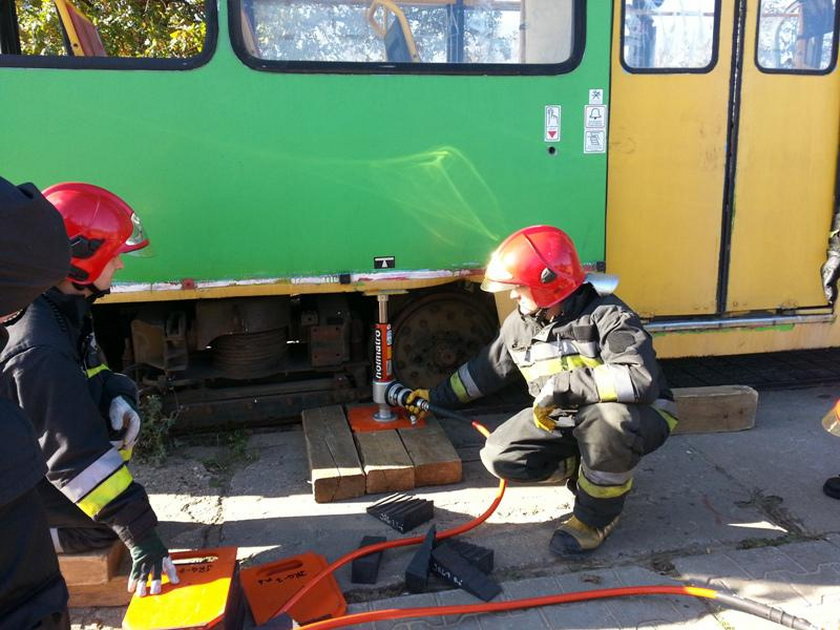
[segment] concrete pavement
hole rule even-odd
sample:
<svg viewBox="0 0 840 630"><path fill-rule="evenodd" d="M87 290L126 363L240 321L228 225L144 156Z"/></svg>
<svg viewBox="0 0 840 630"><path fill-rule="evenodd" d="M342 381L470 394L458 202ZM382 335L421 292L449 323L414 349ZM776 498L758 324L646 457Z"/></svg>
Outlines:
<svg viewBox="0 0 840 630"><path fill-rule="evenodd" d="M840 387L815 387L810 389L761 392L756 426L746 432L675 436L641 463L621 524L603 547L584 559L572 562L551 557L546 548L556 519L570 510L573 497L565 488L547 485L512 485L496 512L482 525L461 538L495 550L494 578L504 586L500 600L623 585L683 583L726 589L806 618L821 627L840 629L840 502L822 495L821 486L826 477L840 473L840 441L822 431L818 420L840 394ZM229 446L192 446L179 449L163 467L137 470L163 523L160 531L174 549L235 544L244 567L310 551L318 551L330 561L357 547L363 535L402 536L364 511L379 495L322 505L312 501L302 429L257 432L247 440L248 459L219 470ZM383 622L356 627L413 629L434 628L726 628L749 629L779 626L690 597L652 596L588 602L493 614ZM464 479L460 484L418 489L410 494L434 501L437 530L462 524L484 511L495 495L496 481L482 467L476 454L483 438L469 427L443 421L464 463ZM466 593L433 580L434 592L418 595L404 594L404 572L415 548L386 551L376 586L351 584L349 565L335 573L353 612L372 609L480 602ZM71 611L74 628L118 628L123 609L82 609ZM497 415L478 418L491 428L505 418ZM426 533L423 525L409 535Z"/></svg>

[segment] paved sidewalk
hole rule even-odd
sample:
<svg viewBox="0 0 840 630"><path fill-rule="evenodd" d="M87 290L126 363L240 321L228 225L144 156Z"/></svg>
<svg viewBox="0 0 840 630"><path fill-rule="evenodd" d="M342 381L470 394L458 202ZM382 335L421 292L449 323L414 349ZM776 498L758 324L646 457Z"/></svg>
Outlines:
<svg viewBox="0 0 840 630"><path fill-rule="evenodd" d="M781 548L767 547L682 558L675 561L676 579L640 566L628 566L522 580L503 583L503 593L496 601L507 601L563 593L630 586L691 584L729 592L783 609L787 613L801 617L821 627L840 629L840 536L833 535L825 541L794 543ZM687 628L706 630L741 628L760 630L782 627L752 615L718 607L709 600L686 597L654 595L598 600L499 613L418 619L375 622L355 627L380 630L404 628L465 628L486 630L529 629L576 629ZM481 603L461 590L449 590L431 594L404 596L349 606L348 614L387 609L472 604Z"/></svg>
<svg viewBox="0 0 840 630"><path fill-rule="evenodd" d="M565 488L547 485L511 485L496 513L463 539L495 550L494 578L503 585L501 600L622 585L688 583L730 590L834 630L840 629L840 502L822 495L821 486L826 477L840 473L840 440L823 432L818 420L840 394L840 388L818 387L809 389L761 392L756 427L739 433L673 436L663 448L643 460L619 527L602 548L584 559L570 563L548 555L547 544L557 518L569 511L573 497ZM358 546L363 535L381 535L393 539L402 536L364 511L379 495L328 504L316 504L312 499L302 430L298 428L253 434L246 445L249 459L219 472L226 447L189 447L172 456L163 468L141 468L136 475L145 484L160 519L163 536L174 549L235 545L244 566L260 564L312 550L332 561ZM690 597L652 596L580 603L488 615L381 622L367 628L449 628L719 628L745 630L779 626ZM464 481L454 485L419 489L411 494L434 501L437 530L459 525L482 513L494 497L496 483L476 458L482 439L472 429L446 421L445 425L464 462ZM376 586L351 584L349 565L335 573L353 611L450 603L479 603L474 597L436 582L435 593L405 595L404 572L414 549L386 551ZM71 613L74 628L119 628L123 609L78 609ZM498 415L478 418L492 428L503 419ZM409 535L426 533L423 525Z"/></svg>

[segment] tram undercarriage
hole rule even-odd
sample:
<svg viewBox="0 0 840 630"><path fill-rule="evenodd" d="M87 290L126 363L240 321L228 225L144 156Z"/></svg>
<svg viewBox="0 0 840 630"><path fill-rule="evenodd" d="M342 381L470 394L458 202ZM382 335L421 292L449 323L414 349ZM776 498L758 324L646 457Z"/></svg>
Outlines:
<svg viewBox="0 0 840 630"><path fill-rule="evenodd" d="M164 414L176 414L178 430L224 425L251 425L290 422L305 408L362 401L371 397L372 330L376 314L376 298L351 293L295 296L277 296L167 302L139 305L103 305L97 307L97 337L113 365L134 377L144 393L161 396ZM394 336L392 365L400 381L417 386L431 386L443 379L491 339L499 328L492 298L466 283L455 288L435 289L388 296Z"/></svg>

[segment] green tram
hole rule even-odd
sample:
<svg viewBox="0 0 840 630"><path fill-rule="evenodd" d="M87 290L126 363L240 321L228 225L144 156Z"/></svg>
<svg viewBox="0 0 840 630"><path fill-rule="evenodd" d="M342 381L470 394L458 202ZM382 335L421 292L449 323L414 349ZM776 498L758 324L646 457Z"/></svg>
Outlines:
<svg viewBox="0 0 840 630"><path fill-rule="evenodd" d="M97 307L101 341L112 363L133 368L141 382L174 393L184 414L212 403L217 417L241 420L370 395L371 331L376 320L393 324L393 371L407 384L431 384L446 375L492 336L507 305L476 289L483 265L498 240L525 224L552 223L571 233L586 267L619 275L619 294L646 318L661 357L840 346L840 327L824 294L820 275L836 209L840 84L836 67L838 30L836 0L614 0L148 0L0 0L0 96L3 176L45 187L60 181L87 181L117 191L140 214L152 241L153 257L128 259L116 290Z"/></svg>

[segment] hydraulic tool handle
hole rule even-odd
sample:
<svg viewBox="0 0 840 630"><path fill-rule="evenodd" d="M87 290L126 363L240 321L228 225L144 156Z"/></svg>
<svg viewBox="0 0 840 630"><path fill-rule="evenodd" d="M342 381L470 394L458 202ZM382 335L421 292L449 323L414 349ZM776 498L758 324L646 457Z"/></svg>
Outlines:
<svg viewBox="0 0 840 630"><path fill-rule="evenodd" d="M392 381L387 387L385 393L385 397L386 403L392 406L404 408L406 407L408 397L413 390L396 381ZM414 405L425 411L430 411L430 405L428 401L421 399L414 402Z"/></svg>
<svg viewBox="0 0 840 630"><path fill-rule="evenodd" d="M485 437L489 436L489 432L485 427L461 414L433 404L424 399L416 399L412 404L424 411L428 411L442 418L447 418L469 423ZM385 397L387 404L397 407L405 408L407 403L407 399L409 395L413 390L395 381L389 384L385 392Z"/></svg>

